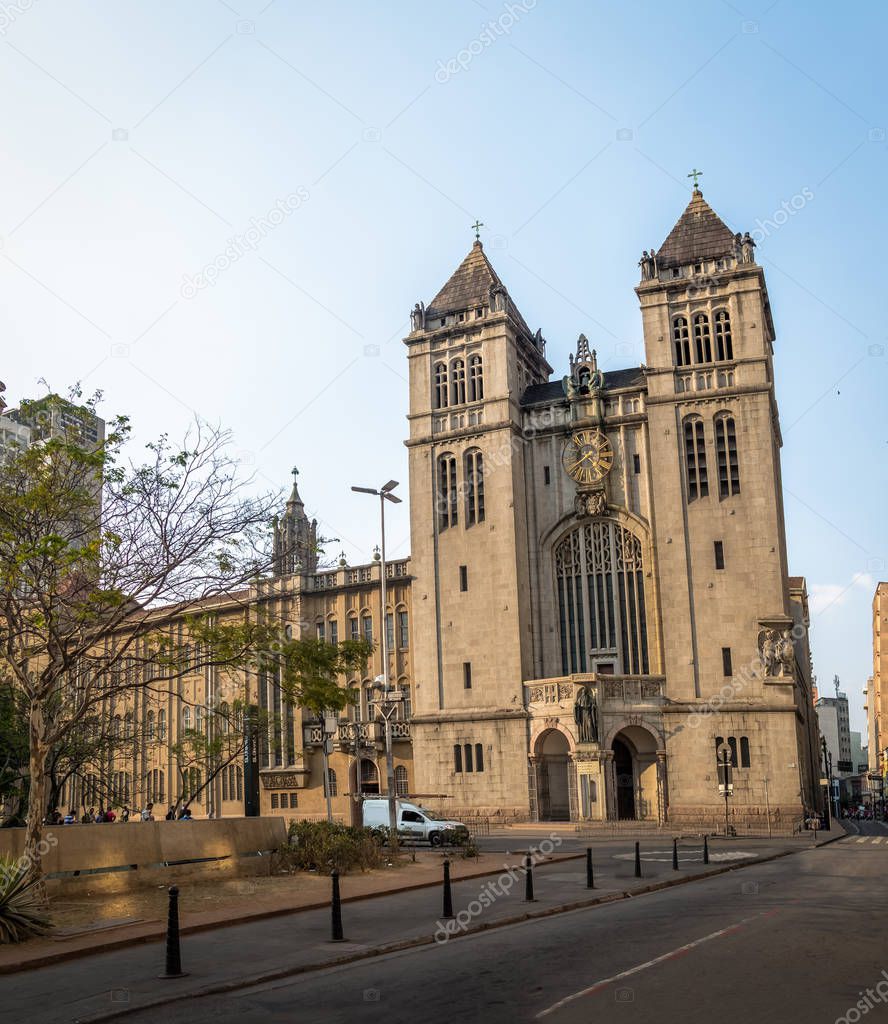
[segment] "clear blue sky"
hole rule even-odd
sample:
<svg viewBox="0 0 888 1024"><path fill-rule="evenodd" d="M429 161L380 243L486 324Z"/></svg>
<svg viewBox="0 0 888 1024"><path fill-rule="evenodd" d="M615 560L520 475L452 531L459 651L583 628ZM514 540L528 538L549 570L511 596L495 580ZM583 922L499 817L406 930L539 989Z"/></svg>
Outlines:
<svg viewBox="0 0 888 1024"><path fill-rule="evenodd" d="M182 430L193 412L231 427L244 458L267 484L284 485L297 463L305 500L353 561L367 559L377 536L371 508L348 487L406 478L404 336L412 303L431 298L471 245L470 222L481 217L488 252L532 328L542 327L558 374L580 331L594 341L606 370L642 361L640 320L634 293L640 251L660 244L689 199L688 170L702 167L704 196L735 231L774 221L757 252L766 270L777 330L776 361L791 572L807 576L812 595L815 666L823 686L838 672L852 700L852 726L862 727L860 691L871 669L870 600L884 567L886 330L885 321L886 16L882 5L711 0L630 3L464 0L441 3L292 3L287 0L155 0L121 5L73 0L5 0L0 7L0 87L5 98L0 178L0 368L11 400L40 393L39 377L60 388L77 379L106 393L105 410L130 412L141 438ZM202 289L195 276L253 227L259 241ZM405 505L393 521L391 548L409 551ZM798 195L806 199L792 215L774 215ZM269 215L291 195L293 209Z"/></svg>

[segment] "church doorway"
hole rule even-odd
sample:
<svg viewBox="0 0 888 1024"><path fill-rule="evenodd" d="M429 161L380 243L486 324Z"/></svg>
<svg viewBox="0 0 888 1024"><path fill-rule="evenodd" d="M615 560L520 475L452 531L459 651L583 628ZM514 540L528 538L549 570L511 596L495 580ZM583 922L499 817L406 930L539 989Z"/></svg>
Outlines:
<svg viewBox="0 0 888 1024"><path fill-rule="evenodd" d="M657 772L657 742L652 734L640 726L631 726L620 731L611 743L614 755L615 813L618 820L656 820L659 815L659 784Z"/></svg>
<svg viewBox="0 0 888 1024"><path fill-rule="evenodd" d="M540 820L565 821L570 820L570 804L568 779L569 761L569 743L564 734L553 728L543 733L537 743L537 777L539 816Z"/></svg>
<svg viewBox="0 0 888 1024"><path fill-rule="evenodd" d="M633 759L632 754L627 745L619 739L615 739L613 743L614 759L614 766L616 777L616 801L617 819L622 820L632 820L636 819L635 804L635 788Z"/></svg>

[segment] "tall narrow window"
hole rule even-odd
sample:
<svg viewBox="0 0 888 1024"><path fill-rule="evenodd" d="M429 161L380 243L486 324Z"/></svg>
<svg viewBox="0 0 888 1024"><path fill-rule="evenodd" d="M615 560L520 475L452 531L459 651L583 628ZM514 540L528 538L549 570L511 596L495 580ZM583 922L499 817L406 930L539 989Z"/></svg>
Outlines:
<svg viewBox="0 0 888 1024"><path fill-rule="evenodd" d="M695 353L697 363L708 363L712 361L712 350L709 320L707 316L701 313L694 316L694 331Z"/></svg>
<svg viewBox="0 0 888 1024"><path fill-rule="evenodd" d="M330 619L328 625L328 636L330 644L334 645L338 645L338 622L334 619Z"/></svg>
<svg viewBox="0 0 888 1024"><path fill-rule="evenodd" d="M328 767L328 776L327 791L330 797L336 797L338 794L338 785L336 773L334 769Z"/></svg>
<svg viewBox="0 0 888 1024"><path fill-rule="evenodd" d="M482 357L477 354L470 356L469 363L469 402L481 401L484 397Z"/></svg>
<svg viewBox="0 0 888 1024"><path fill-rule="evenodd" d="M484 521L485 516L484 501L483 458L481 451L477 449L470 449L464 456L464 475L466 491L466 525L470 526Z"/></svg>
<svg viewBox="0 0 888 1024"><path fill-rule="evenodd" d="M451 365L451 405L465 404L466 400L466 377L465 364L462 359L454 359Z"/></svg>
<svg viewBox="0 0 888 1024"><path fill-rule="evenodd" d="M166 710L160 710L158 714L158 739L162 741L166 738Z"/></svg>
<svg viewBox="0 0 888 1024"><path fill-rule="evenodd" d="M475 770L478 772L483 772L484 766L483 745L480 743L475 743Z"/></svg>
<svg viewBox="0 0 888 1024"><path fill-rule="evenodd" d="M454 454L445 454L440 457L438 463L438 517L440 530L457 525L458 519L457 462Z"/></svg>
<svg viewBox="0 0 888 1024"><path fill-rule="evenodd" d="M731 751L731 764L735 769L738 765L738 759L737 742L736 737L730 736L727 741Z"/></svg>
<svg viewBox="0 0 888 1024"><path fill-rule="evenodd" d="M448 407L449 386L448 379L448 370L445 363L437 363L434 369L434 401L436 410Z"/></svg>
<svg viewBox="0 0 888 1024"><path fill-rule="evenodd" d="M468 689L472 688L472 667L471 662L463 662L464 685L464 689Z"/></svg>
<svg viewBox="0 0 888 1024"><path fill-rule="evenodd" d="M373 630L372 617L369 613L362 616L362 625L364 640L369 643L373 643Z"/></svg>
<svg viewBox="0 0 888 1024"><path fill-rule="evenodd" d="M387 650L390 654L394 650L395 642L394 615L390 611L386 615L386 644Z"/></svg>
<svg viewBox="0 0 888 1024"><path fill-rule="evenodd" d="M459 578L460 584L459 588L461 592L467 592L468 588L468 581L467 566L461 565L459 568Z"/></svg>
<svg viewBox="0 0 888 1024"><path fill-rule="evenodd" d="M722 310L717 313L715 317L716 355L718 360L733 360L732 335L729 315L727 311Z"/></svg>
<svg viewBox="0 0 888 1024"><path fill-rule="evenodd" d="M676 366L684 366L691 364L688 322L685 317L677 317L673 322L674 361Z"/></svg>
<svg viewBox="0 0 888 1024"><path fill-rule="evenodd" d="M148 740L154 740L156 734L155 717L155 713L153 710L148 712L147 717L147 723L146 734Z"/></svg>
<svg viewBox="0 0 888 1024"><path fill-rule="evenodd" d="M732 665L732 655L730 647L723 647L722 650L723 670L723 674L726 678L733 674Z"/></svg>
<svg viewBox="0 0 888 1024"><path fill-rule="evenodd" d="M354 641L360 639L360 630L358 616L351 615L349 619L349 625L350 639Z"/></svg>
<svg viewBox="0 0 888 1024"><path fill-rule="evenodd" d="M688 496L689 501L708 496L708 482L703 424L699 418L688 418L684 424L684 434L687 478Z"/></svg>
<svg viewBox="0 0 888 1024"><path fill-rule="evenodd" d="M408 774L405 765L397 765L394 770L395 791L397 796L406 797L409 791L408 786Z"/></svg>
<svg viewBox="0 0 888 1024"><path fill-rule="evenodd" d="M397 614L398 620L398 648L406 651L409 647L409 632L408 613L404 610L399 610Z"/></svg>
<svg viewBox="0 0 888 1024"><path fill-rule="evenodd" d="M466 772L473 772L473 753L472 744L466 743L464 746L464 763Z"/></svg>
<svg viewBox="0 0 888 1024"><path fill-rule="evenodd" d="M735 422L733 417L729 415L718 415L715 420L716 449L719 480L719 498L725 498L740 493L739 464L738 459Z"/></svg>
<svg viewBox="0 0 888 1024"><path fill-rule="evenodd" d="M325 627L325 623L322 621L317 623L316 627L317 637L318 641L323 642L326 636Z"/></svg>
<svg viewBox="0 0 888 1024"><path fill-rule="evenodd" d="M746 768L750 767L750 758L749 739L745 736L740 737L740 767Z"/></svg>
<svg viewBox="0 0 888 1024"><path fill-rule="evenodd" d="M724 546L722 541L719 540L714 542L714 546L715 568L722 571L725 567L724 552Z"/></svg>
<svg viewBox="0 0 888 1024"><path fill-rule="evenodd" d="M463 770L462 757L462 748L460 744L456 744L453 746L454 760L454 771L460 774Z"/></svg>

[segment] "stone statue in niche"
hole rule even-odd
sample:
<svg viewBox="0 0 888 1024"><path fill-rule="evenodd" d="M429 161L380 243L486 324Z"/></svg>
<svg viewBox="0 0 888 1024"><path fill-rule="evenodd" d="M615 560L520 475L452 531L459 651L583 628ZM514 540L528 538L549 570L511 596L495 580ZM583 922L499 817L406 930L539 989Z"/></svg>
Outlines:
<svg viewBox="0 0 888 1024"><path fill-rule="evenodd" d="M758 644L764 668L764 676L769 677L781 676L784 664L781 647L783 640L778 630L773 628L765 628L759 632Z"/></svg>
<svg viewBox="0 0 888 1024"><path fill-rule="evenodd" d="M777 650L783 674L791 676L794 675L795 659L794 645L792 638L791 630L787 628L783 632L782 636L777 643Z"/></svg>
<svg viewBox="0 0 888 1024"><path fill-rule="evenodd" d="M578 731L578 739L580 743L598 743L597 706L595 696L589 687L583 686L578 692L574 708L574 716Z"/></svg>

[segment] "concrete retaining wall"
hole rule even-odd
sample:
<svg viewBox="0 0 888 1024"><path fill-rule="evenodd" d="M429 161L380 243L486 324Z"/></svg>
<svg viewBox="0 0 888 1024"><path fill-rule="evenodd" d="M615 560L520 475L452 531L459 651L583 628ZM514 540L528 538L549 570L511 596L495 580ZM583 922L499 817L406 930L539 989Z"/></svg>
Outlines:
<svg viewBox="0 0 888 1024"><path fill-rule="evenodd" d="M81 891L87 883L91 891L119 891L141 885L170 883L183 877L216 872L231 874L266 874L270 866L270 858L264 855L282 845L287 837L283 818L271 817L168 822L164 821L58 826L47 826L44 830L43 868L49 879L51 891ZM0 829L0 855L18 859L23 854L25 829Z"/></svg>

